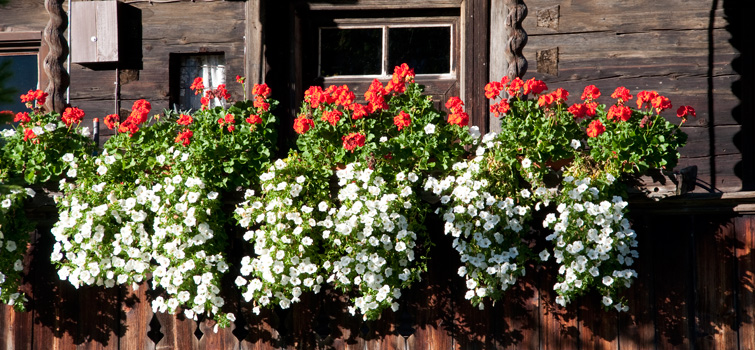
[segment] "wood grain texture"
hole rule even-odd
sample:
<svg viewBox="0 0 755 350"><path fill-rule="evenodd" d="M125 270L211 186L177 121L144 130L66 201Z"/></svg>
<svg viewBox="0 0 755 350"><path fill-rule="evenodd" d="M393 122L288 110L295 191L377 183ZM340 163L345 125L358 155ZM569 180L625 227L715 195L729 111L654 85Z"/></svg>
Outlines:
<svg viewBox="0 0 755 350"><path fill-rule="evenodd" d="M736 326L739 331L739 349L748 350L755 349L755 232L755 216L751 215L739 217L734 219L735 232L735 252L737 268L736 281L738 286L737 293L737 322Z"/></svg>
<svg viewBox="0 0 755 350"><path fill-rule="evenodd" d="M695 286L695 349L734 349L738 347L736 319L735 297L737 288L735 282L735 229L733 220L726 216L703 218L695 221L694 235L696 271Z"/></svg>

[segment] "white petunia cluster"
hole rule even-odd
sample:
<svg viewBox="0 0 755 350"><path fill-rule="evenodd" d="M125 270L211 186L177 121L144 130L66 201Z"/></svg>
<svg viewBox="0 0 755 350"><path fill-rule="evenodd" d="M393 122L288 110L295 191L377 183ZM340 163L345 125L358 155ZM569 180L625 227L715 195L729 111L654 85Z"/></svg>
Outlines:
<svg viewBox="0 0 755 350"><path fill-rule="evenodd" d="M625 217L627 202L617 195L609 199L597 189L603 184L610 185L615 178L609 174L594 181L589 176L578 180L568 175L564 178L556 212L547 214L542 226L554 230L546 239L554 244L552 254L559 267L559 282L553 286L558 295L555 302L565 305L589 288L595 288L605 295L602 300L605 307L614 307L620 311L629 310L627 306L614 300L621 288L629 287L637 274L631 267L638 256L636 234ZM542 260L548 260L552 252L544 251L539 254Z"/></svg>
<svg viewBox="0 0 755 350"><path fill-rule="evenodd" d="M491 148L495 146L490 138L486 138L483 146L477 149L483 149L473 160L456 163L453 167L456 175L450 175L440 180L430 177L425 183L425 188L440 197L441 208L438 213L445 223L445 233L454 237L453 246L460 255L463 264L457 273L466 280L467 291L465 297L476 305L485 297L497 297L516 282L518 277L524 275L523 252L529 248L521 242L527 232L526 223L531 216L532 211L529 190L523 189L518 193L511 193L513 197L497 191L496 184L489 180L490 176L483 165L491 159L485 156L485 147Z"/></svg>
<svg viewBox="0 0 755 350"><path fill-rule="evenodd" d="M254 257L246 256L241 259L240 275L234 282L242 289L242 295L245 300L254 302L254 312L259 314L259 308L277 305L284 309L299 301L302 293L309 291L319 292L324 279L318 254L320 237L316 234L318 222L332 206L328 201L327 194L322 188L316 188L308 185L316 174L309 174L294 161L290 163L279 159L268 170L259 177L263 195L256 196L254 191L248 190L245 196L246 201L240 204L235 211L236 217L240 225L250 230L244 235L244 239L254 244ZM318 208L310 207L308 203L317 202L318 198L321 202Z"/></svg>
<svg viewBox="0 0 755 350"><path fill-rule="evenodd" d="M23 261L23 256L26 251L26 246L29 239L27 228L22 214L17 213L22 210L23 200L27 197L34 197L35 193L32 189L25 189L15 186L7 186L0 182L0 302L10 305L15 305L19 310L23 310L23 303L27 301L25 295L18 291L22 272L24 268Z"/></svg>
<svg viewBox="0 0 755 350"><path fill-rule="evenodd" d="M332 221L332 228L323 231L323 237L331 250L340 254L331 257L324 265L328 273L327 281L344 290L354 288L358 294L349 310L353 314L359 312L366 319L376 319L383 310L389 307L396 311L400 305L395 301L401 296L401 288L418 279L420 270L416 262L416 254L419 206L411 186L419 179L417 174L400 172L392 179L387 180L362 164L354 163L337 172L339 189L337 197L341 206L324 220L323 225L329 225Z"/></svg>
<svg viewBox="0 0 755 350"><path fill-rule="evenodd" d="M75 164L76 160L69 157L72 169L80 169L80 176L94 179L93 183L79 182L79 187L68 184L65 197L59 201L59 220L51 230L56 240L51 257L59 266L58 274L61 279L67 280L77 288L82 285L102 285L109 287L119 284L130 284L134 286L152 277L152 288L165 290L167 297L160 296L153 300L152 307L155 312L175 312L180 305L188 318L197 319L197 315L206 314L225 321L226 317L219 309L225 304L220 295L220 276L229 269L222 254L222 241L212 239L221 226L211 215L221 207L216 193L209 188L198 177L180 175L178 166L174 172L141 177L132 183L121 183L110 176L110 168L115 162L111 155L104 154L91 161L85 161Z"/></svg>
<svg viewBox="0 0 755 350"><path fill-rule="evenodd" d="M299 167L295 161L278 161L261 178L262 195L248 194L247 201L236 209L236 216L243 227L260 227L247 232L245 239L254 243L255 256L242 258L241 275L235 281L242 289L244 298L255 303L254 311L258 312L260 306L278 305L285 308L298 301L301 294L307 291L319 292L323 283L328 283L339 289L356 294L349 309L353 314L359 312L366 319L374 319L387 307L397 310L402 287L408 286L419 274L415 254L418 205L411 186L420 178L414 173L398 173L393 181L387 181L372 170L360 164L349 164L336 172L337 182L325 189L318 184L327 184L332 173L316 174ZM330 190L335 190L335 200L330 198Z"/></svg>

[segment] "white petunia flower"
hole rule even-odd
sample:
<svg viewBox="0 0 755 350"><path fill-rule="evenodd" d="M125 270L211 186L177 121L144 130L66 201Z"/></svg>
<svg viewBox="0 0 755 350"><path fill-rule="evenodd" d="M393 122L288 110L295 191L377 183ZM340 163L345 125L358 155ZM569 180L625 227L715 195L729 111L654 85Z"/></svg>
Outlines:
<svg viewBox="0 0 755 350"><path fill-rule="evenodd" d="M430 123L428 123L424 128L425 133L427 134L431 134L435 133L436 127L434 124Z"/></svg>
<svg viewBox="0 0 755 350"><path fill-rule="evenodd" d="M572 139L570 144L572 148L577 149L581 146L581 142L579 140L573 139Z"/></svg>

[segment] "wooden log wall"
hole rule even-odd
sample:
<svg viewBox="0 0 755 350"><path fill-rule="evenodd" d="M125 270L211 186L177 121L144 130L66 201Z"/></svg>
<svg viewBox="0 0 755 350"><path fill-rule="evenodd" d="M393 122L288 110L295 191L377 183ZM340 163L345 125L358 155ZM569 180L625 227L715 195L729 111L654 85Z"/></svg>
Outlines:
<svg viewBox="0 0 755 350"><path fill-rule="evenodd" d="M683 158L678 168L696 164L699 169L698 192L710 192L751 190L755 188L753 143L751 139L755 131L753 120L753 42L749 36L755 29L744 3L728 0L686 0L583 1L558 2L546 0L526 0L530 12L523 25L530 38L524 52L530 63L529 75L545 80L550 88L563 87L571 92L570 102L577 101L585 85L595 84L604 93L601 102L611 104L610 94L617 86L626 86L634 93L644 90L655 90L670 98L675 108L664 115L674 122L679 122L673 113L679 105L692 105L697 111L697 118L689 121L682 129L690 135L688 145L681 150Z"/></svg>

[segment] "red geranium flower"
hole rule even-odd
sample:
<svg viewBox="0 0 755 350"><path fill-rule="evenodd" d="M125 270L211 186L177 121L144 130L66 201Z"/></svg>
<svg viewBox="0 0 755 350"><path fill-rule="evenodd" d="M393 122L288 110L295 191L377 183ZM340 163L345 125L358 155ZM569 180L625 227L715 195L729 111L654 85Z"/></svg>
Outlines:
<svg viewBox="0 0 755 350"><path fill-rule="evenodd" d="M623 102L625 102L633 98L634 97L630 94L630 90L624 87L619 87L615 89L615 90L611 95L612 98L615 98L619 100L619 104L623 104Z"/></svg>
<svg viewBox="0 0 755 350"><path fill-rule="evenodd" d="M462 100L458 97L454 96L449 98L446 103L445 106L447 108L452 112L450 113L459 113L463 112L464 104Z"/></svg>
<svg viewBox="0 0 755 350"><path fill-rule="evenodd" d="M261 95L260 95L255 96L254 104L253 102L254 107L261 109L263 111L268 111L270 106L270 105Z"/></svg>
<svg viewBox="0 0 755 350"><path fill-rule="evenodd" d="M14 122L27 123L31 121L31 119L28 112L20 112L16 114L14 118Z"/></svg>
<svg viewBox="0 0 755 350"><path fill-rule="evenodd" d="M246 122L250 123L251 124L258 124L262 123L262 118L258 115L253 114L246 118Z"/></svg>
<svg viewBox="0 0 755 350"><path fill-rule="evenodd" d="M544 94L539 96L538 99L538 105L541 107L545 107L551 105L555 100L554 94L552 93L548 93L550 94Z"/></svg>
<svg viewBox="0 0 755 350"><path fill-rule="evenodd" d="M544 82L540 80L536 80L535 78L531 78L524 83L524 89L523 94L527 96L530 92L531 93L535 95L539 94L544 91L547 90L547 86Z"/></svg>
<svg viewBox="0 0 755 350"><path fill-rule="evenodd" d="M352 152L357 147L364 147L365 143L366 136L360 133L351 133L342 137L343 147L347 150Z"/></svg>
<svg viewBox="0 0 755 350"><path fill-rule="evenodd" d="M28 128L24 129L24 136L23 140L26 141L31 140L36 138L37 136L33 131L31 128Z"/></svg>
<svg viewBox="0 0 755 350"><path fill-rule="evenodd" d="M267 84L255 84L252 89L252 93L256 95L260 95L265 97L269 97L271 93L271 89L269 88Z"/></svg>
<svg viewBox="0 0 755 350"><path fill-rule="evenodd" d="M20 95L21 102L25 102L29 105L35 101L36 101L38 105L42 105L45 103L48 93L38 89L36 90L29 90L27 94Z"/></svg>
<svg viewBox="0 0 755 350"><path fill-rule="evenodd" d="M85 114L81 109L74 107L67 107L64 111L61 119L68 128L73 124L78 124L82 121Z"/></svg>
<svg viewBox="0 0 755 350"><path fill-rule="evenodd" d="M293 126L295 131L299 134L303 134L310 130L310 129L314 127L314 121L310 119L303 115L301 115L295 119L294 124Z"/></svg>
<svg viewBox="0 0 755 350"><path fill-rule="evenodd" d="M405 92L406 88L405 84L413 81L415 75L413 69L410 69L406 63L403 63L399 66L394 66L394 72L392 78L388 83L385 90L387 93L393 92L397 93L401 93Z"/></svg>
<svg viewBox="0 0 755 350"><path fill-rule="evenodd" d="M112 130L113 129L119 124L120 120L120 116L116 114L109 114L104 118L104 122L108 128L108 129Z"/></svg>
<svg viewBox="0 0 755 350"><path fill-rule="evenodd" d="M649 102L659 96L657 92L655 91L642 91L637 94L637 108L639 109L643 108L643 105L647 102Z"/></svg>
<svg viewBox="0 0 755 350"><path fill-rule="evenodd" d="M587 116L587 107L583 104L574 104L568 108L568 111L573 114L574 118L577 119L581 119Z"/></svg>
<svg viewBox="0 0 755 350"><path fill-rule="evenodd" d="M189 115L181 114L180 115L180 116L178 120L177 119L177 124L186 126L192 123L193 123L193 117Z"/></svg>
<svg viewBox="0 0 755 350"><path fill-rule="evenodd" d="M227 101L231 99L231 96L229 92L228 92L225 84L220 84L215 90L215 94L218 98L223 99Z"/></svg>
<svg viewBox="0 0 755 350"><path fill-rule="evenodd" d="M448 123L453 125L466 126L468 125L469 121L469 117L467 113L465 112L461 112L457 113L454 113L449 115L448 119Z"/></svg>
<svg viewBox="0 0 755 350"><path fill-rule="evenodd" d="M333 110L335 111L324 111L322 114L321 119L322 121L326 121L330 124L334 126L337 124L343 114L341 111Z"/></svg>
<svg viewBox="0 0 755 350"><path fill-rule="evenodd" d="M500 93L503 88L503 84L500 82L495 81L493 82L489 82L485 87L485 94L486 98L490 99L494 99L498 97Z"/></svg>
<svg viewBox="0 0 755 350"><path fill-rule="evenodd" d="M195 91L195 95L201 94L203 89L205 88L203 84L203 79L200 77L196 77L190 87L190 89Z"/></svg>
<svg viewBox="0 0 755 350"><path fill-rule="evenodd" d="M588 85L590 86L586 86L581 97L581 100L593 100L598 98L602 95L601 94L600 90L594 85Z"/></svg>
<svg viewBox="0 0 755 350"><path fill-rule="evenodd" d="M618 105L614 105L609 108L609 110L606 117L610 120L616 118L617 121L621 120L622 121L628 121L631 117L631 110L628 106Z"/></svg>
<svg viewBox="0 0 755 350"><path fill-rule="evenodd" d="M596 137L603 133L606 130L604 125L597 119L594 119L589 125L586 132L589 137Z"/></svg>
<svg viewBox="0 0 755 350"><path fill-rule="evenodd" d="M184 147L188 146L191 142L191 137L193 136L193 132L191 130L185 129L183 131L179 133L175 139L176 144L177 143L181 143Z"/></svg>
<svg viewBox="0 0 755 350"><path fill-rule="evenodd" d="M388 106L384 99L385 91L381 82L376 79L374 79L370 86L364 95L365 99L368 103L368 109L371 114L378 111L384 110L388 108Z"/></svg>
<svg viewBox="0 0 755 350"><path fill-rule="evenodd" d="M245 77L243 77L239 75L237 75L235 79L236 79L237 82L243 84L245 81Z"/></svg>
<svg viewBox="0 0 755 350"><path fill-rule="evenodd" d="M677 117L681 118L684 120L682 122L686 121L687 117L687 116L692 115L690 116L696 117L696 112L694 108L690 106L686 105L682 106L677 109Z"/></svg>
<svg viewBox="0 0 755 350"><path fill-rule="evenodd" d="M659 95L652 99L651 104L657 111L659 113L667 109L673 108L670 101L667 97Z"/></svg>
<svg viewBox="0 0 755 350"><path fill-rule="evenodd" d="M519 91L525 83L518 77L516 77L507 88L507 92L508 92L510 96L519 96Z"/></svg>
<svg viewBox="0 0 755 350"><path fill-rule="evenodd" d="M490 110L494 115L496 117L500 117L498 116L504 115L509 111L510 107L510 106L507 100L504 99L495 104L491 105Z"/></svg>
<svg viewBox="0 0 755 350"><path fill-rule="evenodd" d="M399 131L408 126L411 124L411 118L409 114L404 111L400 111L399 114L394 117L394 124L397 126Z"/></svg>
<svg viewBox="0 0 755 350"><path fill-rule="evenodd" d="M347 108L354 102L355 98L355 94L351 91L349 89L347 85L342 85L344 86L334 88L333 93L332 91L331 97L336 105L341 105Z"/></svg>
<svg viewBox="0 0 755 350"><path fill-rule="evenodd" d="M351 114L352 119L356 120L360 119L369 115L368 107L365 106L361 104L356 103L349 106L352 110L352 116Z"/></svg>
<svg viewBox="0 0 755 350"><path fill-rule="evenodd" d="M568 91L562 88L558 88L553 93L557 103L564 103L567 99L569 95Z"/></svg>

